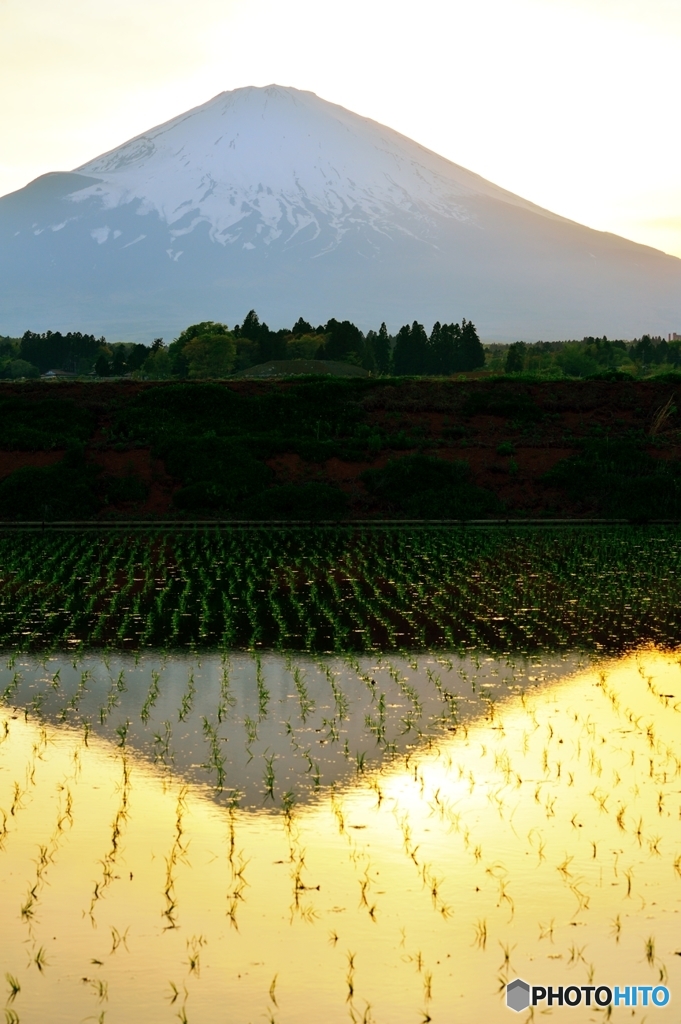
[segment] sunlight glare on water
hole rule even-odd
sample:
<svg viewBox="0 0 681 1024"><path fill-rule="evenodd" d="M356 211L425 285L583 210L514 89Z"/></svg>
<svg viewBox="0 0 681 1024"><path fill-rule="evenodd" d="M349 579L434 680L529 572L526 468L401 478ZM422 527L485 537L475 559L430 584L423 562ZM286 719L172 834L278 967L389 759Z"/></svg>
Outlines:
<svg viewBox="0 0 681 1024"><path fill-rule="evenodd" d="M613 1008L612 1020L676 1020L675 999L681 997L681 761L677 755L681 704L681 669L677 655L649 649L531 682L529 665L500 698L478 701L455 725L438 724L362 763L352 751L345 771L293 797L276 779L258 784L242 775L251 796L243 801L200 780L190 764L155 761L124 732L106 735L18 708L0 710L0 966L21 988L7 1004L23 1024L84 1020L255 1024L262 1020L286 1024L351 1021L393 1024L428 1020L466 1024L513 1018L503 1003L503 984L517 975L533 984L669 985L673 1000L665 1009ZM550 1017L578 1021L604 1019L603 1011L553 1007ZM282 707L275 718L289 745L301 723ZM347 714L368 714L357 695Z"/></svg>

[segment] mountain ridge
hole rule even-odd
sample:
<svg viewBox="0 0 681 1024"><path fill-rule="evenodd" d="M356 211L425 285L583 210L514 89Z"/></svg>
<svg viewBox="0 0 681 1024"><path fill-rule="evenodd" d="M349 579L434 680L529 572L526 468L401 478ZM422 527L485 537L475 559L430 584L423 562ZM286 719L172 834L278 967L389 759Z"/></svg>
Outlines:
<svg viewBox="0 0 681 1024"><path fill-rule="evenodd" d="M517 196L388 128L307 92L274 85L226 91L68 172L53 172L0 200L0 333L75 327L137 340L176 333L193 320L238 321L253 307L277 328L302 315L311 320L350 319L366 329L386 321L392 330L406 321L473 319L486 340L545 339L596 334L624 337L677 330L681 324L681 260L611 234L592 230Z"/></svg>

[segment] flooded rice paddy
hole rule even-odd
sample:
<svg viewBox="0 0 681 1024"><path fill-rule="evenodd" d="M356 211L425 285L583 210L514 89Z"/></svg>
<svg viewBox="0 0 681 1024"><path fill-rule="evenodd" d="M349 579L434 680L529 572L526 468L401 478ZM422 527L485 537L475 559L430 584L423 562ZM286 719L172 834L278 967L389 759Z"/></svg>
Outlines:
<svg viewBox="0 0 681 1024"><path fill-rule="evenodd" d="M519 1019L504 1004L504 985L517 976L539 985L668 985L673 998L666 1008L554 1007L534 1012L558 1020L677 1020L681 988L681 657L670 648L645 643L622 650L581 652L576 648L513 655L445 649L341 654L240 651L172 653L4 653L0 676L0 965L5 982L4 1011L7 1024L80 1021L256 1024L477 1022Z"/></svg>

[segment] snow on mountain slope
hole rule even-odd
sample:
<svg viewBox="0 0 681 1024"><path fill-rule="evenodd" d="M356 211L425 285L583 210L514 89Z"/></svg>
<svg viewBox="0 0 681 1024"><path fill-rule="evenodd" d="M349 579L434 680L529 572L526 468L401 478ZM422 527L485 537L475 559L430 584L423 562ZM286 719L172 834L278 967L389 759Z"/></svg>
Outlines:
<svg viewBox="0 0 681 1024"><path fill-rule="evenodd" d="M171 227L171 237L187 233L203 220L210 225L210 238L225 245L237 241L240 224L253 210L267 229L260 237L264 245L282 236L286 243L312 224L318 234L320 217L332 224L338 243L349 225L362 219L377 231L390 230L396 210L421 220L431 213L462 220L470 219L466 198L485 196L537 211L533 206L387 128L319 99L315 94L272 86L264 90L252 88L219 95L209 102L78 168L78 172L103 178L103 183L83 192L81 197L100 196L106 209L141 196ZM174 228L189 215L193 218L186 228Z"/></svg>
<svg viewBox="0 0 681 1024"><path fill-rule="evenodd" d="M301 315L316 322L346 316L366 328L386 320L391 328L416 318L426 322L472 317L484 337L501 339L578 336L595 333L629 337L644 331L665 332L681 328L681 261L648 248L581 226L531 204L383 126L305 92L271 85L227 92L66 174L46 175L0 201L0 333L73 327L129 338L170 337L193 319L218 319L233 323L254 306L274 327L290 324Z"/></svg>

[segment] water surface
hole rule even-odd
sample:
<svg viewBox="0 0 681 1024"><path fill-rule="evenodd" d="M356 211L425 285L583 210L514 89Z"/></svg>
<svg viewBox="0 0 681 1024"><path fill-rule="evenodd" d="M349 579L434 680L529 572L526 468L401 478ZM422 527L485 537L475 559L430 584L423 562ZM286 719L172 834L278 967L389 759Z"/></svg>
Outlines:
<svg viewBox="0 0 681 1024"><path fill-rule="evenodd" d="M681 668L676 654L647 647L626 655L589 662L572 657L511 661L437 654L361 660L235 655L228 658L128 659L17 659L1 676L9 703L0 713L0 965L21 987L8 1006L25 1023L66 1020L317 1023L505 1020L502 984L517 975L537 984L669 984L673 1002L664 1010L614 1009L612 1020L677 1020L674 999L681 990L681 762L678 755ZM603 1015L553 1007L550 1017L582 1021Z"/></svg>

